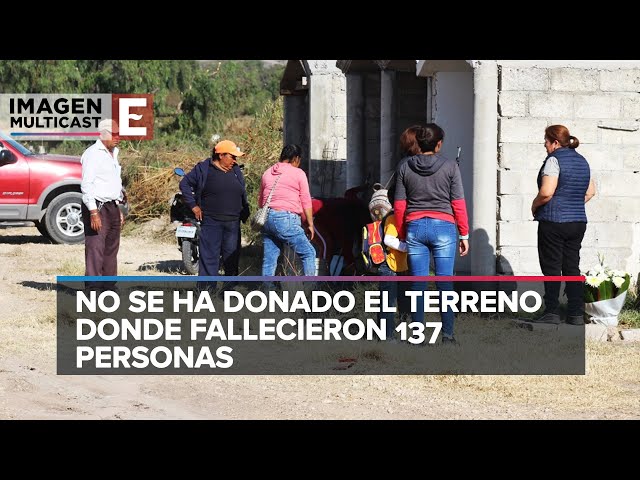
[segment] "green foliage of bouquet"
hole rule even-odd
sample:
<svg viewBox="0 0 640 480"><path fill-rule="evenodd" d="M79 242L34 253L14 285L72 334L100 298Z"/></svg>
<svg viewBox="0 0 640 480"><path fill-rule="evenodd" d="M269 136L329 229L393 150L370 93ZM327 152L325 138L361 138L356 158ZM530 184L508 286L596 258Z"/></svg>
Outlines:
<svg viewBox="0 0 640 480"><path fill-rule="evenodd" d="M585 302L590 303L605 300L613 299L627 291L630 284L630 274L624 271L611 269L605 265L604 255L598 254L599 263L586 273L585 292Z"/></svg>

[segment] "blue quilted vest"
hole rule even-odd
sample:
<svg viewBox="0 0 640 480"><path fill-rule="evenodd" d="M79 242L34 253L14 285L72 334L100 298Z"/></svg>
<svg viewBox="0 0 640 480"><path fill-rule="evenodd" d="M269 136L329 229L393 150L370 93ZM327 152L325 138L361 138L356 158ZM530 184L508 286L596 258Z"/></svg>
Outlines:
<svg viewBox="0 0 640 480"><path fill-rule="evenodd" d="M535 221L547 221L559 223L576 222L587 222L584 199L590 180L590 167L585 158L573 149L564 147L556 150L549 155L540 169L537 180L538 190L541 186L543 169L548 158L552 156L558 160L560 171L557 188L551 200L536 210Z"/></svg>

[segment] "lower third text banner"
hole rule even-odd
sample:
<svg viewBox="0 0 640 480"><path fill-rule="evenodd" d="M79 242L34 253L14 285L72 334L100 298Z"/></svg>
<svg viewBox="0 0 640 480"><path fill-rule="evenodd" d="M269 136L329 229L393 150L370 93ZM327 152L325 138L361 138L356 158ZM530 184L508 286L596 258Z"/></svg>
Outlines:
<svg viewBox="0 0 640 480"><path fill-rule="evenodd" d="M57 277L57 374L133 374L319 375L530 374L585 374L585 326L531 322L543 313L544 282L577 281L570 277L146 277Z"/></svg>

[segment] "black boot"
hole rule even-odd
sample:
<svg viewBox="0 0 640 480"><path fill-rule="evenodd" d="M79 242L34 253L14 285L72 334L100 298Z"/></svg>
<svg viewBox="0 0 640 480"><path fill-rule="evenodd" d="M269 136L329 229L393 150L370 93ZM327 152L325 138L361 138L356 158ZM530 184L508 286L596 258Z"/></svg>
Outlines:
<svg viewBox="0 0 640 480"><path fill-rule="evenodd" d="M580 326L585 324L583 315L569 315L568 317L567 315L566 323L572 325Z"/></svg>
<svg viewBox="0 0 640 480"><path fill-rule="evenodd" d="M560 324L561 322L561 318L559 314L548 312L550 313L546 313L539 317L535 319L530 320L530 322L535 323Z"/></svg>

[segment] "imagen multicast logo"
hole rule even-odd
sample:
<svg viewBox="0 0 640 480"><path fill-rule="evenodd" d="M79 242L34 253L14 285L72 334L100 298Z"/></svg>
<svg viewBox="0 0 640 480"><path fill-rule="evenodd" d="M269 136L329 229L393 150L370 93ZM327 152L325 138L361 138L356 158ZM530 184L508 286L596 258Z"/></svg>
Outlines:
<svg viewBox="0 0 640 480"><path fill-rule="evenodd" d="M121 140L148 140L153 138L153 94L0 94L0 130L17 139L54 140L69 138L82 140L95 138L99 136L97 128L99 122L104 119L112 119L118 122Z"/></svg>

